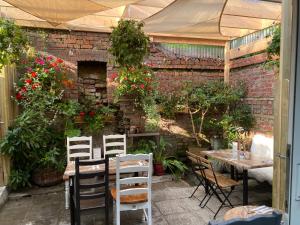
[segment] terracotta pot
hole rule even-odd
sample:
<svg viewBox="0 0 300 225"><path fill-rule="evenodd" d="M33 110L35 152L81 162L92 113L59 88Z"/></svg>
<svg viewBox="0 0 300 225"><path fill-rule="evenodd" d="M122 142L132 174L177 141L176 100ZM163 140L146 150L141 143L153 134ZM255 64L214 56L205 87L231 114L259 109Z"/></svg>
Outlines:
<svg viewBox="0 0 300 225"><path fill-rule="evenodd" d="M163 165L160 163L154 163L153 166L154 170L154 174L157 176L161 176L165 174Z"/></svg>
<svg viewBox="0 0 300 225"><path fill-rule="evenodd" d="M58 184L62 182L63 178L63 172L60 172L53 168L40 168L33 171L32 178L33 183L39 186L44 187L52 186Z"/></svg>

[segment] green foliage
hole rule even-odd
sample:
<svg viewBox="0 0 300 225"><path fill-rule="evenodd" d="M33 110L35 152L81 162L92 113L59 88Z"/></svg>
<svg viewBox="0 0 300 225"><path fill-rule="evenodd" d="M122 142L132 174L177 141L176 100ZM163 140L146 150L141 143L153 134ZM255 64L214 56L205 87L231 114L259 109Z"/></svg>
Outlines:
<svg viewBox="0 0 300 225"><path fill-rule="evenodd" d="M27 38L23 33L23 32L20 27L14 24L14 22L1 18L0 19L0 72L4 65L7 65L18 61L23 53L26 51L27 41L28 43Z"/></svg>
<svg viewBox="0 0 300 225"><path fill-rule="evenodd" d="M157 131L159 127L160 115L159 115L156 103L154 97L150 96L148 96L144 98L142 102L142 106L146 116L145 126L145 130L146 132L150 132Z"/></svg>
<svg viewBox="0 0 300 225"><path fill-rule="evenodd" d="M119 98L125 95L133 97L135 99L136 103L140 103L144 97L148 96L153 95L154 90L155 86L155 82L153 82L153 77L152 73L149 68L145 66L141 66L136 68L134 67L128 67L130 68L124 67L120 68L118 74L113 74L111 78L112 79L116 82L118 83L118 85L114 93L115 99L118 102Z"/></svg>
<svg viewBox="0 0 300 225"><path fill-rule="evenodd" d="M158 102L161 108L161 115L166 118L171 119L175 119L176 113L177 112L183 108L182 105L182 98L175 93L169 93L171 94L164 95L160 95L157 99Z"/></svg>
<svg viewBox="0 0 300 225"><path fill-rule="evenodd" d="M149 46L149 39L142 29L143 23L132 20L121 20L113 30L111 37L112 47L111 45L110 51L115 58L116 62L120 65L119 72L112 74L111 79L117 83L117 86L114 93L115 101L119 101L120 97L126 96L134 99L134 104L138 107L142 108L146 115L146 121L145 130L149 132L157 130L160 118L155 101L156 90L156 84L152 73L150 69L143 65L143 58L147 55Z"/></svg>
<svg viewBox="0 0 300 225"><path fill-rule="evenodd" d="M9 180L9 186L13 189L11 190L16 190L21 188L30 187L31 185L30 180L30 176L31 178L29 171L22 169L17 170L13 169L11 172Z"/></svg>
<svg viewBox="0 0 300 225"><path fill-rule="evenodd" d="M144 57L148 52L149 38L145 34L142 29L143 23L133 20L120 20L117 27L113 28L113 30L110 37L112 45L110 51L115 58L115 61L122 67L139 67L143 61Z"/></svg>
<svg viewBox="0 0 300 225"><path fill-rule="evenodd" d="M182 162L178 160L174 157L167 157L163 162L163 166L173 174L177 181L179 179L184 172L188 169L186 165Z"/></svg>
<svg viewBox="0 0 300 225"><path fill-rule="evenodd" d="M280 57L280 49L281 31L281 26L279 25L275 25L274 28L275 29L273 34L271 43L270 44L267 49L268 57L269 58L267 62L264 65L265 69L266 67L267 69L276 67L279 68L279 58L277 57Z"/></svg>
<svg viewBox="0 0 300 225"><path fill-rule="evenodd" d="M268 47L267 50L268 55L271 56L280 56L280 47L281 31L281 27L280 25L276 25L274 29L274 32L272 37L272 41Z"/></svg>
<svg viewBox="0 0 300 225"><path fill-rule="evenodd" d="M183 91L184 101L189 111L190 116L193 129L193 134L199 146L201 146L203 141L209 142L211 137L216 135L224 138L226 143L227 143L235 139L235 135L231 131L237 127L243 127L247 132L254 126L254 119L252 115L249 106L243 104L242 100L246 95L246 91L245 86L241 83L239 83L233 87L221 81L209 81L197 87L192 87L189 83Z"/></svg>
<svg viewBox="0 0 300 225"><path fill-rule="evenodd" d="M14 172L10 178L13 189L22 188L28 184L30 176L34 169L39 168L46 168L50 167L62 171L64 168L66 159L65 154L66 151L64 141L64 124L61 124L60 118L67 121L76 112L77 103L69 101L64 101L63 96L64 88L68 88L72 83L67 77L67 72L62 60L53 57L40 54L36 54L34 57L29 59L26 65L27 69L21 76L15 88L16 92L15 100L21 108L21 112L18 116L0 144L0 153L11 157Z"/></svg>
<svg viewBox="0 0 300 225"><path fill-rule="evenodd" d="M166 142L164 138L162 136L160 139L160 145L158 149L157 143L151 140L143 140L139 141L138 146L129 152L132 154L146 154L153 153L153 163L161 164L165 167L164 168L171 172L173 176L177 179L184 173L187 169L186 165L182 162L176 159L176 157L172 156L167 156L167 148L173 147L170 143Z"/></svg>

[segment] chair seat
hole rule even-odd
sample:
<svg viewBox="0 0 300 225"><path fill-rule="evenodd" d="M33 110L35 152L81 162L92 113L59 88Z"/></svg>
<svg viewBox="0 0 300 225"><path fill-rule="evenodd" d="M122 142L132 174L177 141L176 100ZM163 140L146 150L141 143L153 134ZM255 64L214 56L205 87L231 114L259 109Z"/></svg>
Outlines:
<svg viewBox="0 0 300 225"><path fill-rule="evenodd" d="M215 172L215 174L218 184L221 188L225 188L232 187L240 184L236 181L221 174ZM206 178L210 181L214 183L215 183L215 179L214 176L213 171L209 169L206 169L204 170ZM195 171L200 175L202 175L200 171Z"/></svg>
<svg viewBox="0 0 300 225"><path fill-rule="evenodd" d="M148 198L147 193L141 193L143 194L127 195L121 195L120 198L120 203L123 204L133 204L147 202L148 200ZM116 189L114 188L111 189L111 194L114 200L116 200L117 195L116 193ZM133 188L140 188L145 186L136 186ZM129 187L132 188L134 187Z"/></svg>

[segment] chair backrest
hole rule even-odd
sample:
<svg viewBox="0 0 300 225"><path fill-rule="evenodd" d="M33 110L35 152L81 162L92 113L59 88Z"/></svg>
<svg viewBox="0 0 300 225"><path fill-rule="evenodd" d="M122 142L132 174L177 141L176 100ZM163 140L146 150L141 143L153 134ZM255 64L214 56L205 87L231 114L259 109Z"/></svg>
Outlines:
<svg viewBox="0 0 300 225"><path fill-rule="evenodd" d="M148 201L151 201L151 196L152 174L152 161L153 157L152 153L148 154L142 154L121 156L117 155L116 158L116 203L120 205L120 196L144 194L147 194ZM121 178L121 174L127 174L130 173L138 173L138 176L132 177ZM120 166L122 162L128 162L132 161L136 163L128 163L128 166L124 165ZM121 190L121 186L123 186L126 185L126 189ZM141 185L137 189L136 184Z"/></svg>
<svg viewBox="0 0 300 225"><path fill-rule="evenodd" d="M75 158L75 178L74 183L75 189L74 189L76 200L76 204L80 209L80 200L104 199L105 201L103 205L108 205L109 195L109 162L108 158L103 159L99 160L79 160L79 158ZM80 172L86 170L82 167L91 167L95 168L93 172ZM93 193L86 192L94 189ZM99 204L101 202L98 200Z"/></svg>
<svg viewBox="0 0 300 225"><path fill-rule="evenodd" d="M226 221L219 222L217 221L211 221L210 220L209 225L280 225L281 223L281 219L282 215L280 213L274 212L272 214L266 215L259 215L251 217L250 217L246 219L239 218Z"/></svg>
<svg viewBox="0 0 300 225"><path fill-rule="evenodd" d="M87 137L85 136L81 136L83 137L67 137L67 157L68 163L75 161L75 158L86 159L91 159L93 158L92 151L92 138L91 136Z"/></svg>
<svg viewBox="0 0 300 225"><path fill-rule="evenodd" d="M268 137L264 135L260 134L256 134L252 139L251 150L250 150L252 154L258 157L261 157L269 159L273 159L273 151L274 141L273 137Z"/></svg>
<svg viewBox="0 0 300 225"><path fill-rule="evenodd" d="M113 157L120 154L121 155L126 155L126 136L125 134L123 135L103 135L103 140L104 158L107 154L109 157Z"/></svg>

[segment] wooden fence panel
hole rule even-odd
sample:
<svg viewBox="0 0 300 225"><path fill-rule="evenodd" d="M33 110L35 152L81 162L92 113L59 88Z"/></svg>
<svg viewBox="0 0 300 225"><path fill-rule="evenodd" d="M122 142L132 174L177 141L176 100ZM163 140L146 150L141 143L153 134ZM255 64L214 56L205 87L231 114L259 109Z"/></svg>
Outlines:
<svg viewBox="0 0 300 225"><path fill-rule="evenodd" d="M17 109L14 103L11 98L14 93L14 82L16 78L16 69L14 65L4 67L0 73L0 139L3 138L9 126L10 126L17 114ZM0 155L0 186L7 185L10 172L10 160L8 157Z"/></svg>

